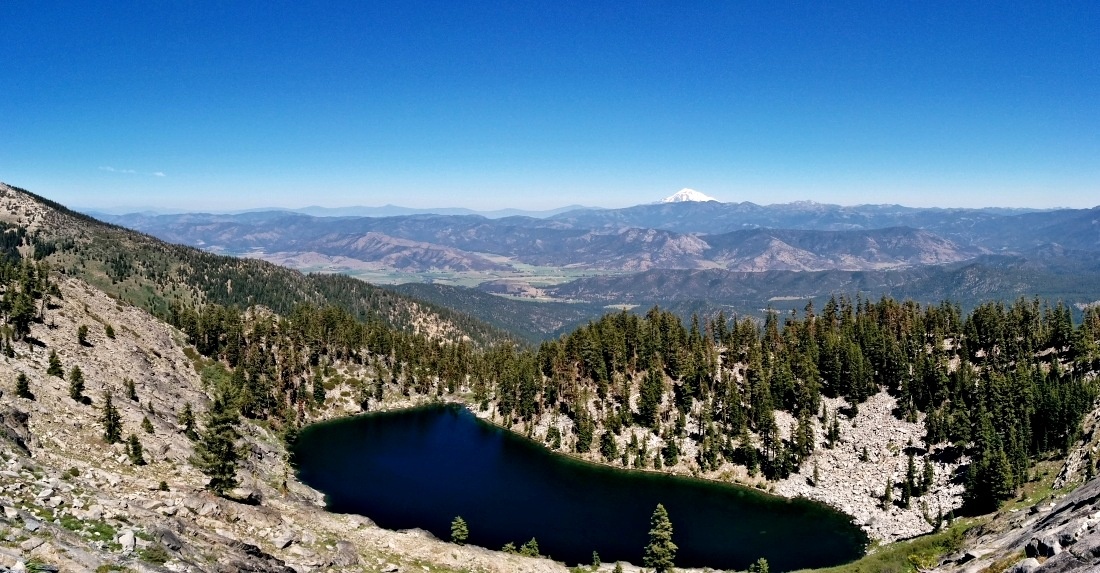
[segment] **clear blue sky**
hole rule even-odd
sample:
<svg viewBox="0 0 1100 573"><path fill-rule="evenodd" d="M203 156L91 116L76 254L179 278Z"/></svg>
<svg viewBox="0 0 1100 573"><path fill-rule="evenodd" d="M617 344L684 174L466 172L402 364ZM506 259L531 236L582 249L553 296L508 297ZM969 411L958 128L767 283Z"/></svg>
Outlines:
<svg viewBox="0 0 1100 573"><path fill-rule="evenodd" d="M0 179L71 205L89 207L144 206L208 210L264 206L377 205L549 208L575 203L614 207L654 201L688 186L724 201L896 203L918 206L1092 206L1100 204L1100 2L712 2L420 1L290 2L8 2L0 3Z"/></svg>

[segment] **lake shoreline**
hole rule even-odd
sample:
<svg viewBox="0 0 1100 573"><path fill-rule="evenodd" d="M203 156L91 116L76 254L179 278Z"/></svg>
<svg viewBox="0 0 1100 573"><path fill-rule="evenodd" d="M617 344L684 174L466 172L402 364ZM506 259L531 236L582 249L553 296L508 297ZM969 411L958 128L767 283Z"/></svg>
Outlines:
<svg viewBox="0 0 1100 573"><path fill-rule="evenodd" d="M365 515L385 529L424 528L443 538L449 538L448 524L455 515L462 515L471 526L471 542L491 548L513 543L518 547L534 534L542 551L570 563L587 563L594 548L605 558L639 559L646 540L650 515L658 503L666 505L681 539L680 564L728 568L744 567L761 556L785 569L835 565L860 558L868 548L868 539L850 517L825 504L802 497L789 498L739 484L663 471L630 471L547 448L545 444L486 420L461 400L424 399L309 426L298 435L299 480L326 494L330 511ZM789 554L783 549L797 531L802 551Z"/></svg>
<svg viewBox="0 0 1100 573"><path fill-rule="evenodd" d="M905 477L906 456L901 453L908 443L920 444L923 438L923 419L912 422L897 419L891 413L896 404L895 399L883 390L862 404L855 418L840 417L841 438L837 447L830 450L820 446L798 471L785 480L769 481L748 475L744 467L726 463L715 471L701 472L691 466L694 444L688 442L677 467L661 469L627 467L603 460L597 453L579 454L567 448L551 449L543 438L549 426L556 425L565 437L572 425L559 414L544 413L527 425L533 429L530 436L521 424L510 427L496 419L493 405L487 410L480 410L467 392L440 396L388 396L381 402L372 402L370 411L363 411L349 401L341 411L315 421L437 404L457 404L493 426L538 444L551 453L609 468L694 478L724 485L733 485L787 499L803 498L824 504L850 517L868 535L870 548L916 537L934 531L928 518L934 518L940 510L946 516L962 506L962 486L951 482L953 474L964 460L948 463L937 463L935 485L926 497L916 499L909 509L894 505L883 508L881 502L882 491L888 479L895 483L894 500L900 499L900 483ZM789 414L777 410L780 433L786 438ZM825 443L825 430L815 417L813 421L817 444ZM823 398L831 412L847 406L844 400ZM817 485L811 485L814 463L825 478ZM869 453L867 462L860 461L865 445ZM920 508L922 500L928 508L927 513Z"/></svg>

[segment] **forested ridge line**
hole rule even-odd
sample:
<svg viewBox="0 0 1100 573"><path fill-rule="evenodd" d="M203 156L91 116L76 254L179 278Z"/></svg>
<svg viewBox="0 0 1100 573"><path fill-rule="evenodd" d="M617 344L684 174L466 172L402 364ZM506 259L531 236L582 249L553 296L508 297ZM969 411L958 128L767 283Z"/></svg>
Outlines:
<svg viewBox="0 0 1100 573"><path fill-rule="evenodd" d="M25 229L28 257L45 261L61 272L84 279L100 289L164 318L173 304L217 304L242 308L259 305L287 315L299 304L334 305L346 309L360 321L377 323L391 328L451 339L466 338L479 345L510 338L507 333L459 312L383 289L343 275L305 274L259 260L216 255L190 247L166 243L156 238L96 220L20 188L0 184L9 222Z"/></svg>

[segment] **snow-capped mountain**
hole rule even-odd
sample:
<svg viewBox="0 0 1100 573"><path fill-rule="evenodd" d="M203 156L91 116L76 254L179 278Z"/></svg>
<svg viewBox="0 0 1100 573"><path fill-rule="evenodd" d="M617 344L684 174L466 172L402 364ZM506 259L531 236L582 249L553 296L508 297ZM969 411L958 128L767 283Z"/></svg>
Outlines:
<svg viewBox="0 0 1100 573"><path fill-rule="evenodd" d="M693 189L685 188L678 192L662 200L661 203L695 202L717 201L716 199Z"/></svg>

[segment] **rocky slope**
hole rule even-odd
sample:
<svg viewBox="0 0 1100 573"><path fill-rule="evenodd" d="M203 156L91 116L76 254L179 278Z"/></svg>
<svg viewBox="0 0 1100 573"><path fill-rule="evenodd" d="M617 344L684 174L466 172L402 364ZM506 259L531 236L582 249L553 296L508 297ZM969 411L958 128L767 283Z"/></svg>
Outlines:
<svg viewBox="0 0 1100 573"><path fill-rule="evenodd" d="M936 569L945 573L979 573L989 571L1006 571L1012 573L1043 573L1094 572L1100 570L1100 478L1093 477L1081 484L1081 462L1090 451L1094 460L1100 451L1100 411L1094 411L1085 423L1083 435L1054 481L1055 493L1038 499L1026 498L1021 505L1001 511L971 533L968 537L965 550L945 557Z"/></svg>
<svg viewBox="0 0 1100 573"><path fill-rule="evenodd" d="M194 447L179 425L178 415L184 403L191 403L201 421L208 401L197 367L185 351L180 334L137 308L121 303L75 278L60 280L61 297L32 330L32 344L16 343L14 357L0 359L0 551L0 566L14 568L44 565L67 571L328 571L562 571L565 567L545 559L531 559L437 541L419 532L391 532L376 527L366 518L325 513L320 494L296 482L279 439L261 426L243 422L245 459L235 500L216 497L204 490L206 478L189 463ZM106 391L122 415L124 436L138 436L147 465L133 465L121 445L107 446L100 421ZM56 351L67 371L79 365L86 382L87 405L69 397L69 381L46 374L48 352ZM14 386L18 372L27 374L34 400L16 397ZM134 380L138 400L126 398L125 379ZM77 341L79 325L89 326L86 346ZM143 417L151 421L153 433L141 429ZM111 325L115 337L106 336L106 325Z"/></svg>
<svg viewBox="0 0 1100 573"><path fill-rule="evenodd" d="M927 533L934 529L934 520L938 514L950 514L962 505L963 486L952 481L961 461L940 455L946 447L938 445L932 456L939 459L934 465L935 477L930 493L914 499L908 509L896 504L883 504L882 500L887 482L898 484L904 482L907 465L906 447L910 444L921 444L924 432L923 424L900 421L891 413L897 402L883 391L859 406L859 412L854 418L841 420L841 438L834 449L819 448L811 459L798 472L773 486L776 493L788 497L804 497L826 503L853 517L872 539L886 543ZM823 429L819 426L815 428L820 444L825 441ZM892 499L900 499L902 489L894 485ZM841 406L842 400L833 400L829 406L834 409ZM818 467L818 480L814 480L814 466ZM865 448L867 456L862 459Z"/></svg>

